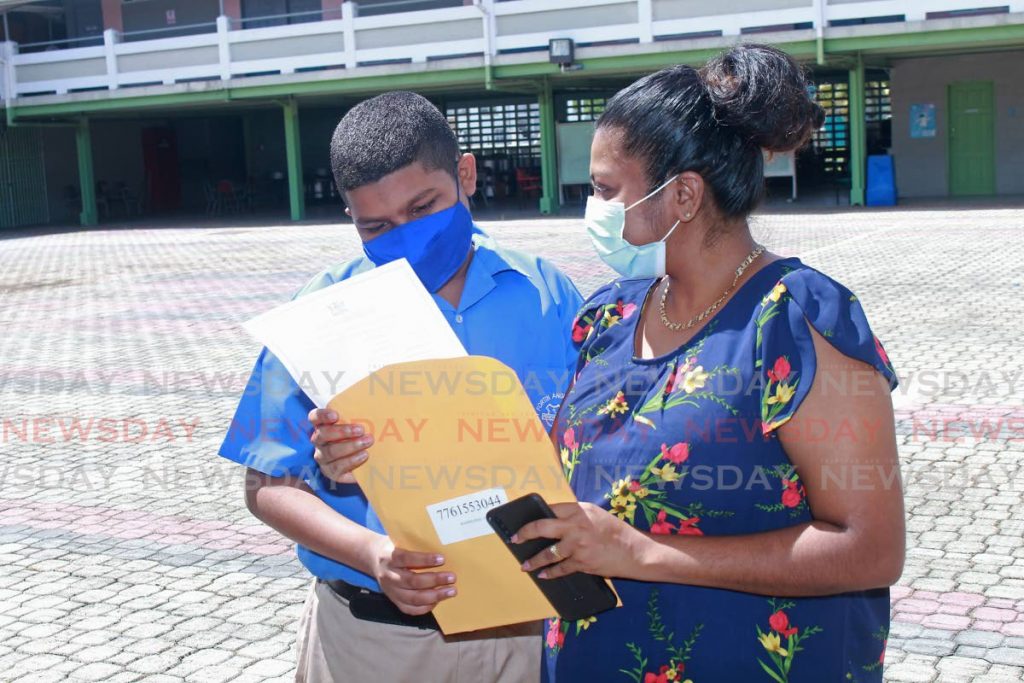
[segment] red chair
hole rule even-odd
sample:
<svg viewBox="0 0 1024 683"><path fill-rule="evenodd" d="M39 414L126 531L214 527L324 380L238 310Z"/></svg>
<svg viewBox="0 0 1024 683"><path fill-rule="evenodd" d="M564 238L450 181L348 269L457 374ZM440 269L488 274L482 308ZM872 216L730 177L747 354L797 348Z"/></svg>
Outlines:
<svg viewBox="0 0 1024 683"><path fill-rule="evenodd" d="M515 174L517 187L521 196L539 196L542 191L542 183L541 176L533 173L523 168L515 168Z"/></svg>
<svg viewBox="0 0 1024 683"><path fill-rule="evenodd" d="M216 186L216 192L222 209L226 208L233 212L238 212L241 207L240 199L233 182L229 180L225 179L218 182Z"/></svg>

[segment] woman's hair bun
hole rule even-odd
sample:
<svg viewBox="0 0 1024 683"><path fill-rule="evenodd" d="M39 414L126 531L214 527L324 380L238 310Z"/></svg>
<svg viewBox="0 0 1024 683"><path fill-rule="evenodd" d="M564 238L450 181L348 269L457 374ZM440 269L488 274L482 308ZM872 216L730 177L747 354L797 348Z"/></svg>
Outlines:
<svg viewBox="0 0 1024 683"><path fill-rule="evenodd" d="M762 148L775 152L789 151L803 146L824 122L824 111L811 97L805 72L788 54L774 47L758 44L741 44L712 59L700 71L702 81L715 109L715 115L720 123L734 128Z"/></svg>

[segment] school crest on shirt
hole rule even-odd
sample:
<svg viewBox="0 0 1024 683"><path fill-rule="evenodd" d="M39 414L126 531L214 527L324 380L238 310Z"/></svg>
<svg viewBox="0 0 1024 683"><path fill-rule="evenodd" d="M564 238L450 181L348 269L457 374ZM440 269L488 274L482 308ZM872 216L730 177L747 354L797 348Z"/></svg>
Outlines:
<svg viewBox="0 0 1024 683"><path fill-rule="evenodd" d="M545 427L550 430L554 424L558 410L565 396L565 393L551 393L540 398L534 406L537 413Z"/></svg>

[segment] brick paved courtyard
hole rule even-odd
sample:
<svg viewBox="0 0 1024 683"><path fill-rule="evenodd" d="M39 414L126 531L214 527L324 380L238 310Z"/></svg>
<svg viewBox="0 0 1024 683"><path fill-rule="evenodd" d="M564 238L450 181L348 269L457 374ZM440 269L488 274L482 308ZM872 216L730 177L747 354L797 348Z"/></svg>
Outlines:
<svg viewBox="0 0 1024 683"><path fill-rule="evenodd" d="M318 269L359 252L351 226L310 224L261 227L220 225L193 228L169 227L8 236L0 244L0 681L291 681L293 631L308 584L286 541L248 516L241 494L241 470L214 455L258 349L237 323L286 299ZM903 381L895 399L908 509L909 549L905 574L893 594L893 623L886 662L887 681L1024 681L1024 410L1024 209L940 209L774 214L756 218L756 232L776 252L798 255L842 281L859 294ZM609 276L589 248L578 220L540 219L481 224L505 244L542 254L561 266L587 294Z"/></svg>

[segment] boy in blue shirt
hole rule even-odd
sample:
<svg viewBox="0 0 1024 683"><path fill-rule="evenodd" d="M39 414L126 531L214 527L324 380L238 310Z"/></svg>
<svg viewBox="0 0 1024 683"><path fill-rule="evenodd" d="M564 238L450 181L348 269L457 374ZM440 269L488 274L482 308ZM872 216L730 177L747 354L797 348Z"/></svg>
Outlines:
<svg viewBox="0 0 1024 683"><path fill-rule="evenodd" d="M365 461L373 437L328 411L317 411L274 356L262 350L219 454L247 467L245 496L248 508L256 517L297 543L298 558L315 578L299 631L297 679L308 681L364 680L495 681L531 681L539 679L541 647L539 625L529 624L451 637L442 636L429 613L437 603L458 593L458 578L443 569L444 557L394 547L358 486L344 473ZM402 257L408 260L469 354L495 357L517 373L542 419L549 421L565 390L576 360L570 325L582 299L571 282L548 262L500 247L473 225L467 203L476 188L476 165L472 154L460 154L454 133L441 112L419 95L393 91L358 104L340 121L331 141L332 170L364 247L365 256L317 275L296 296L301 296ZM394 311L394 334L415 335L417 330L402 327L402 311Z"/></svg>

